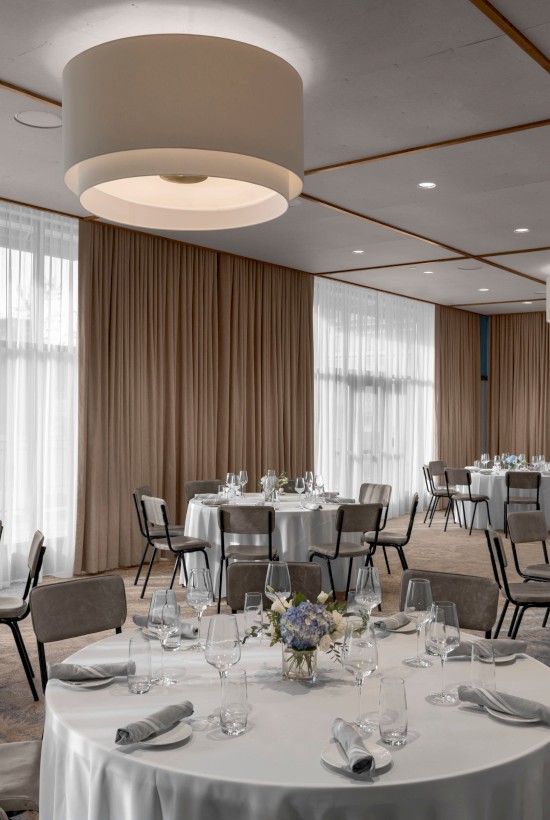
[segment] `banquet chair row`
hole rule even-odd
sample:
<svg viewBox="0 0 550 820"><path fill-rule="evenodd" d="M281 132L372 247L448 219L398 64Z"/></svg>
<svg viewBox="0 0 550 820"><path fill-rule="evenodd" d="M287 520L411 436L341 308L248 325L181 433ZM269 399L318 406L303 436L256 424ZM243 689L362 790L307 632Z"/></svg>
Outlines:
<svg viewBox="0 0 550 820"><path fill-rule="evenodd" d="M8 626L12 633L31 692L35 701L40 700L34 682L34 673L23 639L19 626L20 622L27 618L30 612L29 595L38 583L46 548L44 544L44 535L38 529L34 535L31 543L27 559L28 573L26 583L22 597L0 596L0 623Z"/></svg>
<svg viewBox="0 0 550 820"><path fill-rule="evenodd" d="M499 595L499 586L494 580L485 577L418 569L404 571L401 579L400 596L400 611L404 609L409 580L417 578L424 578L430 581L433 601L450 601L455 602L460 628L464 629L484 632L486 637L489 638L497 618Z"/></svg>
<svg viewBox="0 0 550 820"><path fill-rule="evenodd" d="M265 583L269 561L239 561L229 565L227 572L227 603L233 612L244 609L245 596L247 592L261 592L262 596L264 609L270 608L272 602L265 594ZM301 592L309 601L315 601L322 590L322 570L319 564L304 562L288 562L292 593Z"/></svg>

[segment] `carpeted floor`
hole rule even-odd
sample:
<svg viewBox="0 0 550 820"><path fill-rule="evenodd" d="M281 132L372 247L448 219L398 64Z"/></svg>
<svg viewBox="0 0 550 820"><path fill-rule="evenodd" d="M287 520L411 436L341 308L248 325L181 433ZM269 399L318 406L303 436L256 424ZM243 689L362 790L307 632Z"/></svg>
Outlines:
<svg viewBox="0 0 550 820"><path fill-rule="evenodd" d="M419 512L410 543L406 549L409 567L493 577L485 537L482 531L474 531L470 538L466 532L453 525L444 533L439 513L433 526L429 528L422 523L424 514ZM37 704L33 700L9 629L5 626L0 632L0 649L2 660L0 668L0 740L7 741L40 738L43 724L43 698ZM158 563L152 575L145 600L140 599L141 586L133 586L135 568L116 570L125 580L128 604L128 616L125 629L133 629L132 615L147 614L151 590L169 585L173 563L167 560ZM542 629L543 610L527 610L518 636L529 642L528 651L550 667L550 628ZM401 570L395 550L388 550L392 575L387 575L381 551L375 557L375 563L380 569L383 593L382 610L387 613L397 610ZM48 645L47 652L48 661L62 660L70 654L93 640L101 639L100 635ZM38 661L30 617L21 624L25 642L35 670L38 676ZM541 550L534 547L527 547L523 555L526 564L542 561ZM186 607L184 591L179 588L178 597L185 617L191 617L194 613ZM406 516L391 522L391 530L405 529L407 524ZM41 583L54 583L59 581L48 577ZM501 635L506 635L507 621ZM205 614L215 612L214 607Z"/></svg>

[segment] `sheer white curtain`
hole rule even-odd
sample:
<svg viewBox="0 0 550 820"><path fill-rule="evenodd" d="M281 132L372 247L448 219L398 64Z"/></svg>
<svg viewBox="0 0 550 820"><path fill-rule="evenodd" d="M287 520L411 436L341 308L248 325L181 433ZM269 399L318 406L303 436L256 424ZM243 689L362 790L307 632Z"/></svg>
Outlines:
<svg viewBox="0 0 550 820"><path fill-rule="evenodd" d="M46 547L44 573L62 576L72 576L74 553L76 462L77 372L77 297L78 221L58 215L0 202L0 517L5 525L0 547L0 587L27 578L26 556L35 529L43 530Z"/></svg>
<svg viewBox="0 0 550 820"><path fill-rule="evenodd" d="M339 491L341 495L357 498L362 482L384 483L392 485L391 515L397 515L408 511L412 494L417 490L423 499L424 489L422 464L432 458L434 439L434 340L435 313L434 306L316 277L314 304L315 394L315 470L323 475L325 487Z"/></svg>

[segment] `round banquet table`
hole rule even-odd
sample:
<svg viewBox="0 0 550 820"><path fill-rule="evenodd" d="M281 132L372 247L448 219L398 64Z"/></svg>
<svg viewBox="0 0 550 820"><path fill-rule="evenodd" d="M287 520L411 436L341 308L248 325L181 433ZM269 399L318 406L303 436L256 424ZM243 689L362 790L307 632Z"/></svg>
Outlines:
<svg viewBox="0 0 550 820"><path fill-rule="evenodd" d="M309 561L308 549L311 544L335 543L336 537L335 523L338 504L326 502L322 505L322 509L312 510L300 506L298 494L284 496L275 512L275 529L272 536L273 550L277 552L281 561ZM221 538L218 522L218 507L203 505L200 500L193 499L188 506L185 524L185 534L203 539L212 545L208 553L212 577L216 577L219 567L221 551ZM336 587L339 591L345 589L348 561L343 559L334 562L333 571ZM267 544L266 536L249 536L231 535L227 538L243 544ZM192 553L186 559L187 569L203 565L203 557ZM262 498L260 494L247 494L242 500L238 498L237 503L252 505L258 502ZM321 561L323 572L323 589L329 589L329 580L325 562ZM346 540L360 542L360 533L346 534ZM356 562L357 566L363 565L364 559ZM184 583L183 571L180 582ZM221 595L225 595L224 587Z"/></svg>
<svg viewBox="0 0 550 820"><path fill-rule="evenodd" d="M203 719L219 704L220 686L217 672L206 663L202 653L180 651L170 657L170 670L177 666L182 682L169 688L154 687L144 696L129 695L123 678L100 689L81 690L51 680L47 686L40 789L40 815L43 820L299 820L432 820L546 820L550 803L550 728L539 725L508 725L473 707L436 707L426 702L426 695L440 689L439 663L428 669L415 669L402 665L402 659L415 654L415 635L392 634L379 641L379 671L365 682L364 708L376 708L381 674L398 674L406 679L409 721L408 745L393 751L392 766L368 781L353 779L322 764L320 754L330 741L332 720L337 716L354 719L358 702L351 675L322 654L319 679L315 685L281 680L281 648L255 639L244 644L240 666L247 670L250 713L246 733L231 739ZM164 706L188 699L194 703L193 734L182 744L163 748L115 747L115 730ZM550 669L529 657L519 657L514 664L497 666L497 688L550 704ZM78 651L70 660L97 663L123 660L127 655L128 639L134 632L124 632ZM448 662L450 682L468 681L469 661L456 659ZM154 659L159 659L160 646L154 641ZM377 731L366 744L380 743Z"/></svg>
<svg viewBox="0 0 550 820"><path fill-rule="evenodd" d="M489 496L489 506L492 528L498 530L504 530L504 502L506 498L505 472L485 474L471 470L472 483L471 488L473 494L481 494ZM540 502L541 508L545 513L547 521L550 525L550 476L543 474L540 491ZM485 503L479 503L474 520L474 528L483 529L489 527ZM465 502L467 521L469 526L474 505L469 502ZM522 496L533 496L533 491L514 490L512 494ZM509 511L517 511L521 509L535 509L534 505L530 507L524 507L510 505Z"/></svg>

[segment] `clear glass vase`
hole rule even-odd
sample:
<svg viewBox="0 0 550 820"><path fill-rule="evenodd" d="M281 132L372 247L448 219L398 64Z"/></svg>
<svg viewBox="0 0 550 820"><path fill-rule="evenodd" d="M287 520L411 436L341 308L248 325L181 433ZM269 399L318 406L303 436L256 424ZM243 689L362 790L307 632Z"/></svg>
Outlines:
<svg viewBox="0 0 550 820"><path fill-rule="evenodd" d="M298 650L287 647L283 643L282 648L282 668L283 678L287 680L316 682L317 677L317 666L318 652L317 648L305 650Z"/></svg>

